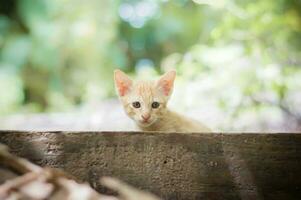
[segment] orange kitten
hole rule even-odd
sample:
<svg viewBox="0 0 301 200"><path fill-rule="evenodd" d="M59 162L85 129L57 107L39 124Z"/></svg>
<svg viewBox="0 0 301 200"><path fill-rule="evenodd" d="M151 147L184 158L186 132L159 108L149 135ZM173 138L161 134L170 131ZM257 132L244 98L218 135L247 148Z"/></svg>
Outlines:
<svg viewBox="0 0 301 200"><path fill-rule="evenodd" d="M198 122L171 111L166 107L170 96L172 94L173 86L176 75L176 71L170 71L166 73L157 81L141 81L133 82L126 74L119 70L115 70L114 77L116 89L125 111L128 116L135 121L140 130L145 131L155 131L178 132L210 132L210 129Z"/></svg>

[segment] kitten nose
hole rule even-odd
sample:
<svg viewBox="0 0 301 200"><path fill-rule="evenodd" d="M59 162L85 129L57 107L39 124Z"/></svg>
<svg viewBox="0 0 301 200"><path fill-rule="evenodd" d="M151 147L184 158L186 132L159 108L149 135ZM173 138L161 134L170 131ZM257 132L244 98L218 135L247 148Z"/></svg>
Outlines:
<svg viewBox="0 0 301 200"><path fill-rule="evenodd" d="M150 114L144 114L140 117L144 118L142 119L146 121L150 118Z"/></svg>

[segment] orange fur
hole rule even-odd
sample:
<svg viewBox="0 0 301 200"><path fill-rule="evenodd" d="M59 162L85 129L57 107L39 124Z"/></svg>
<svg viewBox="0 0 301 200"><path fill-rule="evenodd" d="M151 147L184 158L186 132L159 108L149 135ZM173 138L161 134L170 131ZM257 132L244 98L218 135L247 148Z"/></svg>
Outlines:
<svg viewBox="0 0 301 200"><path fill-rule="evenodd" d="M210 129L198 122L171 111L167 108L167 104L170 96L172 94L174 79L175 81L176 71L170 71L165 74L157 81L141 81L133 82L126 74L119 70L115 70L115 77L114 75L116 89L125 111L128 116L135 121L140 130L147 131L154 131L177 132L210 132ZM159 108L152 108L153 102L159 102ZM133 102L139 102L140 106L138 109L133 106ZM143 116L149 116L148 122L144 120Z"/></svg>

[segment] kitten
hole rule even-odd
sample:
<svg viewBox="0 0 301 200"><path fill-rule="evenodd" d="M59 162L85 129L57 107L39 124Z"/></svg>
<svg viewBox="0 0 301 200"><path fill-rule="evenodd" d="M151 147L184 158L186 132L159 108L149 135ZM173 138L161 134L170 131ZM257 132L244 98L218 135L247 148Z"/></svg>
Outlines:
<svg viewBox="0 0 301 200"><path fill-rule="evenodd" d="M176 132L211 132L210 129L200 123L169 110L167 107L168 100L172 93L174 81L176 76L176 71L170 71L161 76L159 80L155 81L141 81L133 82L126 74L119 70L114 70L114 78L116 89L125 111L128 116L135 121L136 124L141 131L153 131Z"/></svg>

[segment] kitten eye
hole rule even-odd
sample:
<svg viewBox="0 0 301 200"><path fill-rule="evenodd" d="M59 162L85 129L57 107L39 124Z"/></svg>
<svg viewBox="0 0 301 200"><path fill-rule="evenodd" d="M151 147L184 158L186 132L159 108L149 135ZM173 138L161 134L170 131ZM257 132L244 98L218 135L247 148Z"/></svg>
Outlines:
<svg viewBox="0 0 301 200"><path fill-rule="evenodd" d="M136 101L137 102L133 102L132 105L134 108L140 108L141 106L140 102Z"/></svg>
<svg viewBox="0 0 301 200"><path fill-rule="evenodd" d="M161 105L160 104L159 102L153 102L152 104L152 108L156 109L157 108Z"/></svg>

